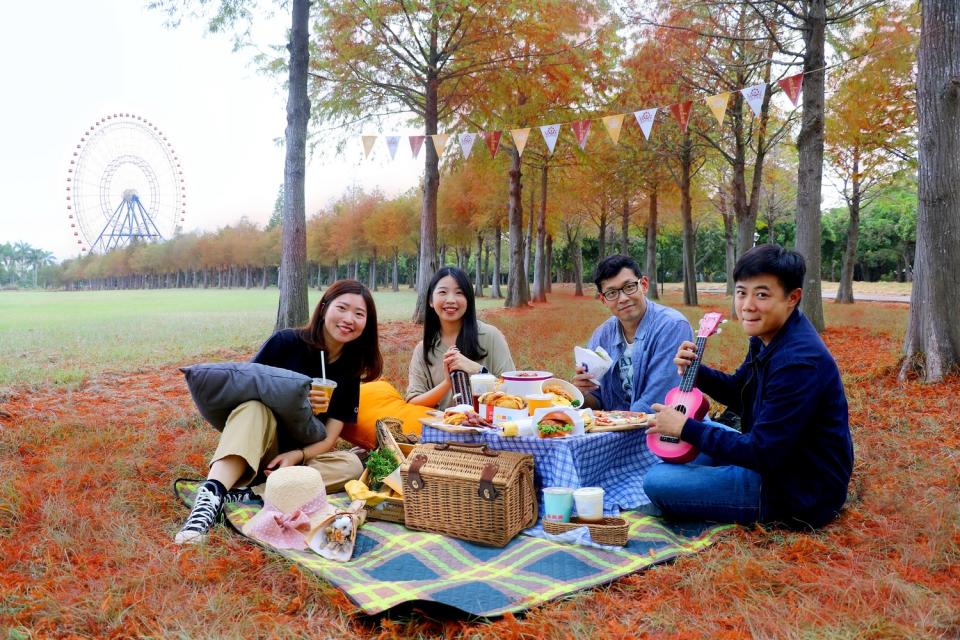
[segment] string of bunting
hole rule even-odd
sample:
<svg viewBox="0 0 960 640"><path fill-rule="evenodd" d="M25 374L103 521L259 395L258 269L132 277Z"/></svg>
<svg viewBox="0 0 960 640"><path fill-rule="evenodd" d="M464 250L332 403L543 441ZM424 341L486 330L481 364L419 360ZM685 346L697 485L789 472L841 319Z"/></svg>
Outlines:
<svg viewBox="0 0 960 640"><path fill-rule="evenodd" d="M390 158L394 160L402 137L408 138L413 159L417 157L428 136L438 156L442 157L452 134L439 133L433 135L385 136L366 134L361 136L365 159L369 157L378 138L384 138ZM646 140L650 139L653 127L658 113L668 110L676 121L682 132L686 132L693 103L692 99L665 107L650 108L632 112ZM553 153L562 128L569 125L580 149L585 150L593 118L537 126L551 155ZM491 157L496 157L504 131L474 132L459 133L457 138L464 160L469 157L477 139L482 137ZM762 82L739 90L754 113L759 116L768 85ZM776 81L795 107L798 105L804 74L802 72ZM721 126L732 92L728 91L705 98L706 105ZM630 113L622 113L600 117L612 143L617 146L624 121ZM509 129L514 144L520 156L526 147L532 127Z"/></svg>

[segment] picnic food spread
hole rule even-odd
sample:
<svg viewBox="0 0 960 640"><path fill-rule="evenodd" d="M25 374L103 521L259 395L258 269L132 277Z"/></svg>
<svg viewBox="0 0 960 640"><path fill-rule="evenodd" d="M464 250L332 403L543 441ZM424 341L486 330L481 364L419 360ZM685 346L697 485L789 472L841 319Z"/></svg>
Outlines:
<svg viewBox="0 0 960 640"><path fill-rule="evenodd" d="M553 396L552 402L556 406L567 406L578 407L581 403L574 395L557 383L549 383L543 385L543 392Z"/></svg>
<svg viewBox="0 0 960 640"><path fill-rule="evenodd" d="M467 410L447 409L443 417L443 423L450 425L455 425L491 428L495 426L489 422L477 413L471 410Z"/></svg>

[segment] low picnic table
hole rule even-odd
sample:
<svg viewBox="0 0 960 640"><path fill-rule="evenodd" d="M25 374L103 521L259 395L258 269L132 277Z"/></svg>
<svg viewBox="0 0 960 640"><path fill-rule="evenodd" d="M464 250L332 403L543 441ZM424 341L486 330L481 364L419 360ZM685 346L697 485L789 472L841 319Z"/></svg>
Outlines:
<svg viewBox="0 0 960 640"><path fill-rule="evenodd" d="M604 488L604 514L615 517L622 510L635 509L650 502L643 490L643 480L647 471L661 461L647 449L645 429L615 432L605 432L546 439L535 436L504 437L496 433L449 433L425 424L422 431L421 441L425 443L482 443L492 449L530 454L534 457L535 485L539 496L542 488L554 486L575 488L598 486Z"/></svg>

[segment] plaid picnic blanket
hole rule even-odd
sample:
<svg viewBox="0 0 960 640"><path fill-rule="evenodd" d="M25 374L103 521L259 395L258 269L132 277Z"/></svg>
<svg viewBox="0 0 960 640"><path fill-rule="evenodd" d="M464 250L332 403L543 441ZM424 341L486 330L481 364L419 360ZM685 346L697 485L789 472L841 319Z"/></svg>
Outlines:
<svg viewBox="0 0 960 640"><path fill-rule="evenodd" d="M396 524L369 519L359 531L352 561L345 563L328 561L310 551L274 550L340 588L365 614L376 614L406 602L424 601L441 603L478 616L494 616L523 610L578 591L600 585L680 555L694 553L712 544L729 525L705 525L671 526L654 517L633 513L622 514L630 524L628 545L616 551L562 543L521 534L503 548L490 548L436 534L413 531ZM225 508L226 518L238 531L259 507L228 503ZM191 506L199 481L180 481L174 485L175 494L186 504ZM330 495L331 503L347 506L346 494Z"/></svg>

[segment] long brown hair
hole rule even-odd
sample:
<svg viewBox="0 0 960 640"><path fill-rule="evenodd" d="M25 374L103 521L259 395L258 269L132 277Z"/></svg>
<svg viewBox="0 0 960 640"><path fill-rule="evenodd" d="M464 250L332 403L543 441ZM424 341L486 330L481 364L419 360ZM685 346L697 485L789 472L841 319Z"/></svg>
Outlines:
<svg viewBox="0 0 960 640"><path fill-rule="evenodd" d="M357 280L338 280L327 288L316 307L309 323L298 330L301 338L313 349L325 350L324 327L325 314L331 303L337 298L346 294L357 294L363 298L367 311L366 324L360 336L354 340L344 344L341 358L347 358L349 362L356 362L356 371L364 382L374 380L380 377L383 367L383 359L379 348L377 315L374 300L367 287Z"/></svg>

